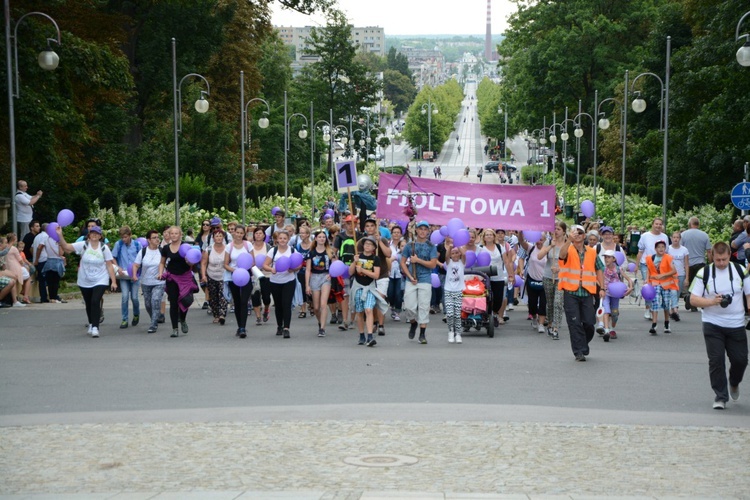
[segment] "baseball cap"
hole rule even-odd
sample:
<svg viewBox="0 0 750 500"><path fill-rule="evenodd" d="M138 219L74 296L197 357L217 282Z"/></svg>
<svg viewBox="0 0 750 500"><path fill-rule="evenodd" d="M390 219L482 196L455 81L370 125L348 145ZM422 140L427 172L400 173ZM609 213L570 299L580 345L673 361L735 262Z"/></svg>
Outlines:
<svg viewBox="0 0 750 500"><path fill-rule="evenodd" d="M211 226L218 226L222 224L222 220L218 217L213 217L210 221Z"/></svg>
<svg viewBox="0 0 750 500"><path fill-rule="evenodd" d="M372 223L377 225L377 219L371 216L368 216L366 220L365 219L365 223Z"/></svg>
<svg viewBox="0 0 750 500"><path fill-rule="evenodd" d="M615 251L613 250L605 250L602 252L602 256L607 257L616 257L615 255Z"/></svg>
<svg viewBox="0 0 750 500"><path fill-rule="evenodd" d="M352 215L348 215L344 218L344 222L352 222L356 220L356 219L357 218Z"/></svg>
<svg viewBox="0 0 750 500"><path fill-rule="evenodd" d="M614 234L614 231L612 227L608 226L604 226L599 229L599 231L602 235L603 234L606 232L608 232Z"/></svg>
<svg viewBox="0 0 750 500"><path fill-rule="evenodd" d="M585 234L585 230L583 226L577 224L571 226L571 232L575 231L579 231L583 234Z"/></svg>
<svg viewBox="0 0 750 500"><path fill-rule="evenodd" d="M102 233L102 229L101 227L97 225L98 226L94 226L88 230L90 231L88 232L93 232L97 233L101 235Z"/></svg>
<svg viewBox="0 0 750 500"><path fill-rule="evenodd" d="M416 225L417 228L421 227L425 227L429 228L430 227L429 223L425 220L421 220L423 221L419 221Z"/></svg>
<svg viewBox="0 0 750 500"><path fill-rule="evenodd" d="M374 237L368 236L363 238L362 237L363 245L365 241L369 241L370 242L377 247L378 244Z"/></svg>
<svg viewBox="0 0 750 500"><path fill-rule="evenodd" d="M659 240L654 244L654 248L661 244L665 246L666 247L667 245L665 241Z"/></svg>

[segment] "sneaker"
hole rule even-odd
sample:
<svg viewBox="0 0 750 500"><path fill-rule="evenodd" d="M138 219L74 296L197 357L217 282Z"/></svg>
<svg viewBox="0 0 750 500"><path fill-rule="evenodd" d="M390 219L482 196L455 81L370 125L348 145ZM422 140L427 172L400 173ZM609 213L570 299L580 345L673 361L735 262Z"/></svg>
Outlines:
<svg viewBox="0 0 750 500"><path fill-rule="evenodd" d="M397 322L401 321L400 317L398 313L396 313L392 315L392 319Z"/></svg>
<svg viewBox="0 0 750 500"><path fill-rule="evenodd" d="M364 334L360 334L359 338L358 345L365 345L366 341L365 340L365 336Z"/></svg>
<svg viewBox="0 0 750 500"><path fill-rule="evenodd" d="M443 323L447 323L447 316L445 315L443 315L442 320Z"/></svg>
<svg viewBox="0 0 750 500"><path fill-rule="evenodd" d="M19 301L15 301L17 302L14 302L13 307L26 307L26 304L23 303Z"/></svg>
<svg viewBox="0 0 750 500"><path fill-rule="evenodd" d="M545 333L545 329L543 325L539 324L537 327L537 331L540 335L541 334Z"/></svg>
<svg viewBox="0 0 750 500"><path fill-rule="evenodd" d="M427 341L425 335L420 335L419 338L419 343L422 344L427 344Z"/></svg>
<svg viewBox="0 0 750 500"><path fill-rule="evenodd" d="M611 334L609 332L605 332L602 338L603 338L604 342L609 342L610 338L611 338Z"/></svg>
<svg viewBox="0 0 750 500"><path fill-rule="evenodd" d="M647 310L646 311L644 314L644 319L650 321L651 319L651 312Z"/></svg>
<svg viewBox="0 0 750 500"><path fill-rule="evenodd" d="M429 314L436 314L436 308L433 306L431 306L429 310Z"/></svg>
<svg viewBox="0 0 750 500"><path fill-rule="evenodd" d="M557 331L553 331L553 335L552 336L553 340L559 340L559 333Z"/></svg>
<svg viewBox="0 0 750 500"><path fill-rule="evenodd" d="M150 326L147 331L148 334L151 334L156 332L157 331L157 327L155 326Z"/></svg>
<svg viewBox="0 0 750 500"><path fill-rule="evenodd" d="M202 306L202 310L208 310L209 306L208 302L206 301L205 300Z"/></svg>
<svg viewBox="0 0 750 500"><path fill-rule="evenodd" d="M283 332L283 338L285 339L289 339L290 337L290 333L289 329L284 329Z"/></svg>
<svg viewBox="0 0 750 500"><path fill-rule="evenodd" d="M139 323L139 315L134 315L132 321L132 326L137 326Z"/></svg>
<svg viewBox="0 0 750 500"><path fill-rule="evenodd" d="M385 336L385 330L383 325L379 325L377 330L378 336Z"/></svg>
<svg viewBox="0 0 750 500"><path fill-rule="evenodd" d="M546 327L546 331L548 336L551 337L553 336L553 332L552 328L548 327Z"/></svg>
<svg viewBox="0 0 750 500"><path fill-rule="evenodd" d="M91 332L91 337L94 338L99 338L99 331L98 327L92 327Z"/></svg>
<svg viewBox="0 0 750 500"><path fill-rule="evenodd" d="M653 336L657 335L657 333L655 327L651 327L649 330L649 333Z"/></svg>
<svg viewBox="0 0 750 500"><path fill-rule="evenodd" d="M455 341L455 334L453 330L449 330L448 341L450 343L454 343Z"/></svg>
<svg viewBox="0 0 750 500"><path fill-rule="evenodd" d="M513 311L515 309L514 304L513 305L512 303L507 306L506 310L511 311Z"/></svg>
<svg viewBox="0 0 750 500"><path fill-rule="evenodd" d="M605 334L605 331L603 323L598 323L596 327L596 331L600 336Z"/></svg>
<svg viewBox="0 0 750 500"><path fill-rule="evenodd" d="M346 322L340 325L339 325L338 329L342 331L346 331L349 330L350 327L348 323L347 324Z"/></svg>
<svg viewBox="0 0 750 500"><path fill-rule="evenodd" d="M740 393L739 386L731 386L730 384L729 390L729 394L731 398L733 401L737 401L740 397Z"/></svg>
<svg viewBox="0 0 750 500"><path fill-rule="evenodd" d="M330 323L332 325L336 325L338 321L337 320L337 315L335 314L333 314L331 318Z"/></svg>
<svg viewBox="0 0 750 500"><path fill-rule="evenodd" d="M261 317L256 317L256 326L258 326L262 325L262 322Z"/></svg>
<svg viewBox="0 0 750 500"><path fill-rule="evenodd" d="M377 342L373 337L372 339L366 342L365 345L368 347L374 347L377 343Z"/></svg>
<svg viewBox="0 0 750 500"><path fill-rule="evenodd" d="M533 314L528 314L527 319L528 320L535 320L536 318L531 315Z"/></svg>
<svg viewBox="0 0 750 500"><path fill-rule="evenodd" d="M665 327L664 332L666 334L671 334L672 332L671 333L671 328L669 327Z"/></svg>
<svg viewBox="0 0 750 500"><path fill-rule="evenodd" d="M173 329L172 333L171 333L170 337L175 338L179 337L179 330L177 329Z"/></svg>
<svg viewBox="0 0 750 500"><path fill-rule="evenodd" d="M276 336L281 336L283 332L283 328L280 326L277 327Z"/></svg>
<svg viewBox="0 0 750 500"><path fill-rule="evenodd" d="M617 335L615 331L613 330L611 330L610 333L610 339L617 339Z"/></svg>
<svg viewBox="0 0 750 500"><path fill-rule="evenodd" d="M239 332L239 338L244 339L247 337L246 329L245 328L241 328Z"/></svg>
<svg viewBox="0 0 750 500"><path fill-rule="evenodd" d="M128 328L129 325L127 320L125 320L121 322L120 329L124 329Z"/></svg>
<svg viewBox="0 0 750 500"><path fill-rule="evenodd" d="M417 330L417 326L418 326L416 322L412 322L409 329L408 336L409 339L414 339Z"/></svg>
<svg viewBox="0 0 750 500"><path fill-rule="evenodd" d="M510 320L510 317L508 315L504 315L503 317L503 321L506 322Z"/></svg>
<svg viewBox="0 0 750 500"><path fill-rule="evenodd" d="M325 337L326 335L325 329L321 328L320 328L318 332L318 337Z"/></svg>
<svg viewBox="0 0 750 500"><path fill-rule="evenodd" d="M461 344L462 342L462 338L459 332L455 336L455 343L457 344Z"/></svg>
<svg viewBox="0 0 750 500"><path fill-rule="evenodd" d="M670 318L674 320L679 322L681 319L678 313L676 312L674 312L670 314Z"/></svg>
<svg viewBox="0 0 750 500"><path fill-rule="evenodd" d="M164 314L159 314L159 316L157 322L158 323L162 324L165 323L165 318Z"/></svg>
<svg viewBox="0 0 750 500"><path fill-rule="evenodd" d="M532 318L530 314L529 316L531 317L527 318L531 320L531 326L533 330L539 326L539 323L536 317Z"/></svg>
<svg viewBox="0 0 750 500"><path fill-rule="evenodd" d="M725 408L725 402L723 401L714 401L713 405L713 409L718 410L724 410Z"/></svg>
<svg viewBox="0 0 750 500"><path fill-rule="evenodd" d="M182 323L181 321L181 329L183 334L187 334L189 330L188 325L184 320Z"/></svg>
<svg viewBox="0 0 750 500"><path fill-rule="evenodd" d="M512 305L516 306L519 305L519 300L516 298L514 298L512 302Z"/></svg>
<svg viewBox="0 0 750 500"><path fill-rule="evenodd" d="M582 354L579 354L575 355L575 360L578 362L585 362L586 360L585 356Z"/></svg>
<svg viewBox="0 0 750 500"><path fill-rule="evenodd" d="M90 335L91 335L93 327L93 325L92 324L88 324L87 327L87 334Z"/></svg>
<svg viewBox="0 0 750 500"><path fill-rule="evenodd" d="M338 311L336 317L337 324L339 324L339 325L344 323L343 316L341 311Z"/></svg>
<svg viewBox="0 0 750 500"><path fill-rule="evenodd" d="M267 322L269 320L270 312L270 308L266 307L263 312L263 317L262 315L263 322Z"/></svg>

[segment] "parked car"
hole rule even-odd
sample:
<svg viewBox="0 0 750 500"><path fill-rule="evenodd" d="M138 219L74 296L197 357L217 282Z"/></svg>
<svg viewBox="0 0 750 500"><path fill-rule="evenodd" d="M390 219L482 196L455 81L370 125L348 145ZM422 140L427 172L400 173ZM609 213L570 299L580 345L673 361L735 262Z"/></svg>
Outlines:
<svg viewBox="0 0 750 500"><path fill-rule="evenodd" d="M515 165L508 163L503 163L503 170L506 172L512 173L517 171L517 167Z"/></svg>
<svg viewBox="0 0 750 500"><path fill-rule="evenodd" d="M491 161L487 163L486 163L483 169L487 172L498 172L500 168L500 162L498 161Z"/></svg>

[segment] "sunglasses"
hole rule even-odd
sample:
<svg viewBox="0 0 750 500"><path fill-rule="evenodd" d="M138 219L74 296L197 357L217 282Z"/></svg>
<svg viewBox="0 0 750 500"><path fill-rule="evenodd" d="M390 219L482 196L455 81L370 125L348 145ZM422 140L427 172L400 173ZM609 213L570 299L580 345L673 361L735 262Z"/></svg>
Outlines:
<svg viewBox="0 0 750 500"><path fill-rule="evenodd" d="M202 226L210 226L210 224L208 223L203 223Z"/></svg>

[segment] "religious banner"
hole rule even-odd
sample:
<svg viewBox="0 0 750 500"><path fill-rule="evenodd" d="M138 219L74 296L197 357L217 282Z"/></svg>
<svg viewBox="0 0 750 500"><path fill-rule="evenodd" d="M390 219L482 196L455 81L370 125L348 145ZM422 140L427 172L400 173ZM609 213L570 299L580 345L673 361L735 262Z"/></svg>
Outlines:
<svg viewBox="0 0 750 500"><path fill-rule="evenodd" d="M409 209L409 198L417 213L416 220L426 220L431 224L446 225L450 219L457 217L462 219L468 227L504 229L553 231L555 220L555 204L556 194L555 187L549 185L537 186L487 184L436 180L381 173L379 180L377 203L377 214L380 219L400 220L405 219Z"/></svg>

